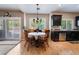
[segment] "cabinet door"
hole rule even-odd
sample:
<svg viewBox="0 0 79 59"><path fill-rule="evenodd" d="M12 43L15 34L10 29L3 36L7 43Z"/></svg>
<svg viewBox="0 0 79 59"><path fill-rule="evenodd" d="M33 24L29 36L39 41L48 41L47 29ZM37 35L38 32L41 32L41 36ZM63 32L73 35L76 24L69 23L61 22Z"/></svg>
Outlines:
<svg viewBox="0 0 79 59"><path fill-rule="evenodd" d="M53 26L60 26L61 24L62 15L54 15L52 16L53 20Z"/></svg>
<svg viewBox="0 0 79 59"><path fill-rule="evenodd" d="M52 40L56 42L60 41L59 40L59 32L51 32L51 40Z"/></svg>
<svg viewBox="0 0 79 59"><path fill-rule="evenodd" d="M76 16L75 21L75 26L79 27L79 16Z"/></svg>

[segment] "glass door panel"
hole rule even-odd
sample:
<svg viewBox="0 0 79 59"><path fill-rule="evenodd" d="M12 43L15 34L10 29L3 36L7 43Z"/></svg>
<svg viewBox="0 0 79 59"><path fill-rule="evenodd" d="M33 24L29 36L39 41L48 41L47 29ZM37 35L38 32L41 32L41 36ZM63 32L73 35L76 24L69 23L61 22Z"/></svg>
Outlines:
<svg viewBox="0 0 79 59"><path fill-rule="evenodd" d="M7 38L12 38L12 29L13 25L11 20L7 20Z"/></svg>
<svg viewBox="0 0 79 59"><path fill-rule="evenodd" d="M21 27L20 20L17 19L13 21L13 37L15 38L19 38L20 33L21 29Z"/></svg>
<svg viewBox="0 0 79 59"><path fill-rule="evenodd" d="M5 23L3 19L0 19L0 38L5 38Z"/></svg>
<svg viewBox="0 0 79 59"><path fill-rule="evenodd" d="M21 32L21 20L17 19L8 19L7 22L7 36L8 38L19 39Z"/></svg>

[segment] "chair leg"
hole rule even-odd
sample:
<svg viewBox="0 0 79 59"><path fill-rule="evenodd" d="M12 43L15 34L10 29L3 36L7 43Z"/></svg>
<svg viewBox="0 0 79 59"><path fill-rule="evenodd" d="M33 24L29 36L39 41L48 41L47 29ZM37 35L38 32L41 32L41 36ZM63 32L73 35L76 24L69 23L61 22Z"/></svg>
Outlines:
<svg viewBox="0 0 79 59"><path fill-rule="evenodd" d="M24 47L26 47L27 43L28 43L26 39L25 42Z"/></svg>
<svg viewBox="0 0 79 59"><path fill-rule="evenodd" d="M26 46L26 40L24 46L25 48Z"/></svg>
<svg viewBox="0 0 79 59"><path fill-rule="evenodd" d="M46 40L46 44L48 48L49 46L48 41L48 37Z"/></svg>
<svg viewBox="0 0 79 59"><path fill-rule="evenodd" d="M44 48L44 51L46 51L46 47L42 47Z"/></svg>
<svg viewBox="0 0 79 59"><path fill-rule="evenodd" d="M46 47L44 47L44 51L46 51Z"/></svg>
<svg viewBox="0 0 79 59"><path fill-rule="evenodd" d="M42 47L44 51L46 51L46 47L44 43Z"/></svg>
<svg viewBox="0 0 79 59"><path fill-rule="evenodd" d="M44 42L47 47L49 47L48 41L46 41Z"/></svg>
<svg viewBox="0 0 79 59"><path fill-rule="evenodd" d="M28 51L29 51L30 45L28 43L27 50Z"/></svg>

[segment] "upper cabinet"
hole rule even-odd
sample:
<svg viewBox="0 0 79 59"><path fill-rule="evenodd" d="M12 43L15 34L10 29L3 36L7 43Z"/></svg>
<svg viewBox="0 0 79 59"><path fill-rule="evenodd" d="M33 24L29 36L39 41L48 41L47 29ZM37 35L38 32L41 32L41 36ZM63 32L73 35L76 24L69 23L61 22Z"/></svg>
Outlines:
<svg viewBox="0 0 79 59"><path fill-rule="evenodd" d="M79 27L79 16L76 16L75 22L75 26L78 27Z"/></svg>
<svg viewBox="0 0 79 59"><path fill-rule="evenodd" d="M53 25L52 23L52 26L61 26L61 23L62 15L52 15L51 17Z"/></svg>

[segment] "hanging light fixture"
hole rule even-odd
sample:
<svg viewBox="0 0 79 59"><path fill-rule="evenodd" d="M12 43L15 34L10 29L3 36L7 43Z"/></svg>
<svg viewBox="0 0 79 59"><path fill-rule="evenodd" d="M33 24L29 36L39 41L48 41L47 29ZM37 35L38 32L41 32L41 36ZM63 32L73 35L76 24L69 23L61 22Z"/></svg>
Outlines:
<svg viewBox="0 0 79 59"><path fill-rule="evenodd" d="M37 5L37 10L36 8L37 12L37 20L39 20L38 15L38 10L40 10L39 6L38 8L39 4L35 4Z"/></svg>

